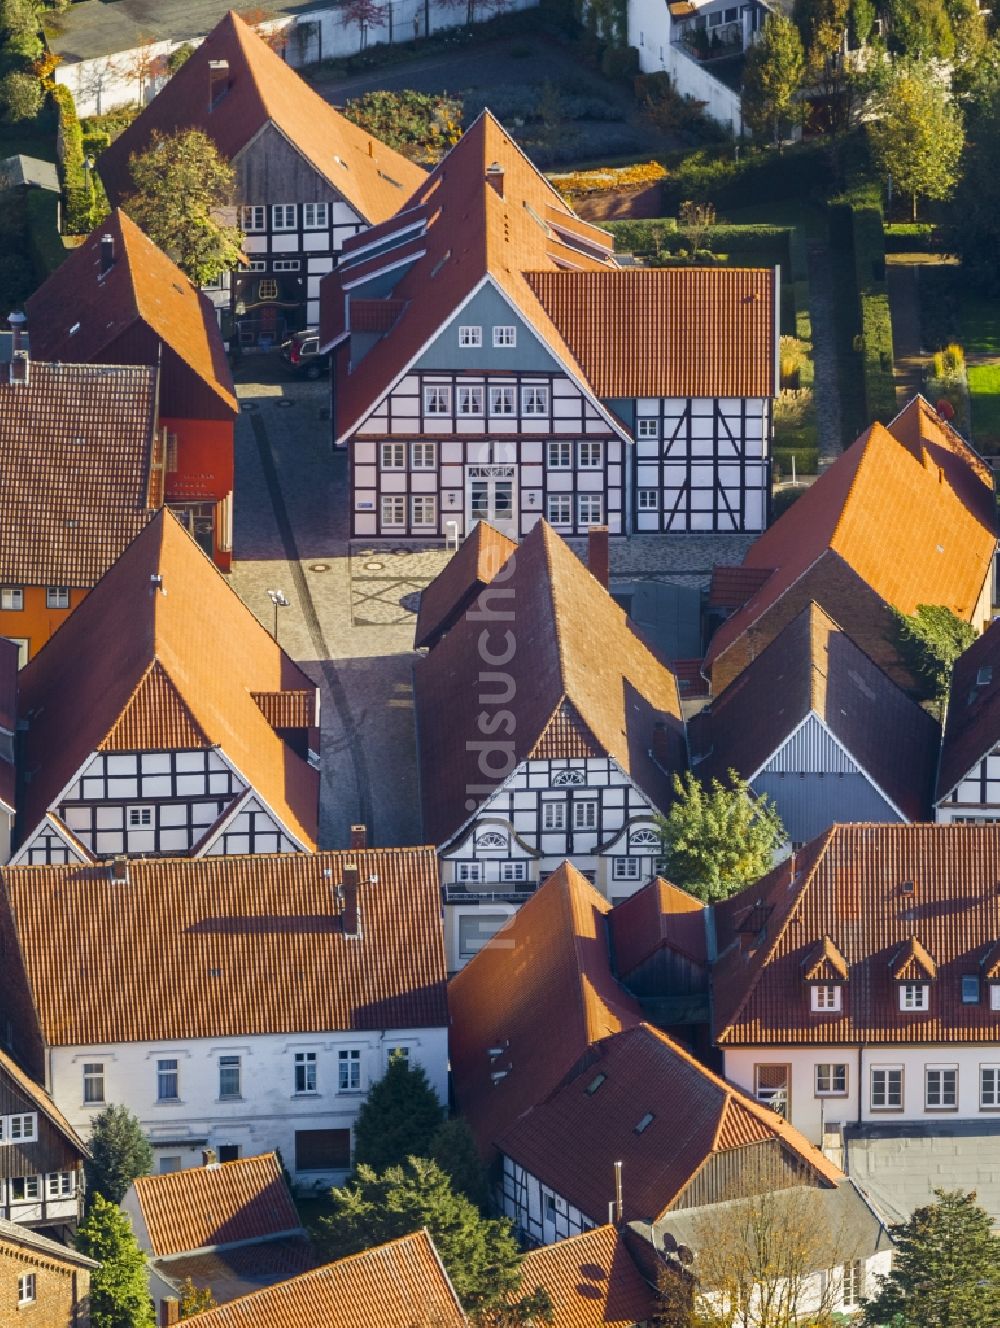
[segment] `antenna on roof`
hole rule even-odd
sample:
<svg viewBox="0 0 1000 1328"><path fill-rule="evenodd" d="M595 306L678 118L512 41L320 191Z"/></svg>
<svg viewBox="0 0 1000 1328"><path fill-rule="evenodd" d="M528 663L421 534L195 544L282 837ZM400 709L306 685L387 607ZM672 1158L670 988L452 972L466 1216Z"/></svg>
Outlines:
<svg viewBox="0 0 1000 1328"><path fill-rule="evenodd" d="M620 1224L623 1218L623 1207L622 1160L614 1162L615 1182L614 1219L615 1224Z"/></svg>

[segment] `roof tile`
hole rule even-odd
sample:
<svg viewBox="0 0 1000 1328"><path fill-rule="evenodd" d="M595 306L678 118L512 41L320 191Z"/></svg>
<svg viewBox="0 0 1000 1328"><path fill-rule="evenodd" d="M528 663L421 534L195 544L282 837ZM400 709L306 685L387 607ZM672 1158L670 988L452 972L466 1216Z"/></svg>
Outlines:
<svg viewBox="0 0 1000 1328"><path fill-rule="evenodd" d="M626 1240L613 1225L604 1225L574 1237L528 1251L522 1261L520 1295L543 1286L551 1296L554 1315L551 1328L634 1328L635 1324L652 1320L656 1304L654 1293L629 1253Z"/></svg>

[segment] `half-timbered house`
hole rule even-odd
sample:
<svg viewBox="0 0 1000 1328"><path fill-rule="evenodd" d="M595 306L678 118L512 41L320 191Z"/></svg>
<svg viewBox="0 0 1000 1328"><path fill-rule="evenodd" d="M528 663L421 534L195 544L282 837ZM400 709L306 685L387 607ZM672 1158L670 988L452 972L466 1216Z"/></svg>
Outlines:
<svg viewBox="0 0 1000 1328"><path fill-rule="evenodd" d="M347 120L319 95L238 15L230 10L132 124L101 154L97 166L113 206L124 202L131 190L129 156L147 150L155 133L167 135L193 128L204 132L236 170L239 225L243 231L247 266L223 278L211 296L219 308L231 311L236 339L242 346L273 345L286 332L319 323L319 280L333 269L345 239L396 214L425 177L425 172Z"/></svg>
<svg viewBox="0 0 1000 1328"><path fill-rule="evenodd" d="M82 1214L82 1166L88 1148L46 1092L7 1055L0 1050L0 1218L29 1227L42 1228L65 1235L72 1233Z"/></svg>
<svg viewBox="0 0 1000 1328"><path fill-rule="evenodd" d="M489 894L523 896L568 857L610 898L627 896L653 875L660 844L655 818L670 798L672 776L685 762L680 703L674 676L635 633L624 611L544 520L534 529L462 617L416 667L415 688L425 838L438 847L449 910L450 959L463 926L472 935L483 923L478 906ZM607 538L606 532L594 532L598 548Z"/></svg>
<svg viewBox="0 0 1000 1328"><path fill-rule="evenodd" d="M171 513L160 511L57 634L20 674L21 728L17 864L89 862L122 854L215 855L229 853L296 853L315 847L319 793L317 689L277 645Z"/></svg>
<svg viewBox="0 0 1000 1328"><path fill-rule="evenodd" d="M321 346L333 350L334 444L350 448L352 533L359 537L462 537L481 519L518 539L543 517L564 535L606 523L613 534L661 531L760 531L766 523L777 332L775 272L749 269L620 269L608 233L579 219L486 110L392 220L345 244L337 269L322 285Z"/></svg>
<svg viewBox="0 0 1000 1328"><path fill-rule="evenodd" d="M1000 819L1000 623L994 622L954 665L937 779L935 820L944 823L988 823Z"/></svg>
<svg viewBox="0 0 1000 1328"><path fill-rule="evenodd" d="M222 569L231 565L234 420L239 407L214 309L170 259L147 238L123 211L116 210L77 248L26 302L32 352L40 359L67 363L148 365L159 368L158 424L164 449L164 500Z"/></svg>

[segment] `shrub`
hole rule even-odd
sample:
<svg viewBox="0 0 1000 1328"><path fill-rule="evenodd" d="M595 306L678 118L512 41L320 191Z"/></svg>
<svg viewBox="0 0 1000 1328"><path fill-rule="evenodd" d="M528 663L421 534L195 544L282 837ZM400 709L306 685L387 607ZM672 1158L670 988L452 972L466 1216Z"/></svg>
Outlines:
<svg viewBox="0 0 1000 1328"><path fill-rule="evenodd" d="M15 70L4 75L0 82L0 108L4 120L9 123L21 122L35 118L41 109L44 97L40 83L32 74Z"/></svg>
<svg viewBox="0 0 1000 1328"><path fill-rule="evenodd" d="M936 239L933 225L929 223L887 223L884 228L884 249L888 253L929 252L934 248Z"/></svg>
<svg viewBox="0 0 1000 1328"><path fill-rule="evenodd" d="M885 273L885 256L882 208L877 187L863 185L836 202L837 208L846 208L849 214L859 305L866 416L869 422L878 421L887 422L896 412L891 317Z"/></svg>
<svg viewBox="0 0 1000 1328"><path fill-rule="evenodd" d="M807 475L814 475L818 472L819 448L815 447L774 448L772 455L775 473L775 478L791 478L793 471L792 461L794 457L796 477Z"/></svg>
<svg viewBox="0 0 1000 1328"><path fill-rule="evenodd" d="M675 211L685 199L712 200L721 212L730 207L743 207L785 199L806 198L814 194L827 197L836 168L833 148L822 142L811 142L786 148L780 153L773 150L744 150L738 161L733 159L732 148L701 149L683 159L671 172L665 184L665 210Z"/></svg>
<svg viewBox="0 0 1000 1328"><path fill-rule="evenodd" d="M71 234L81 234L90 231L92 215L92 197L85 171L82 131L71 92L63 85L55 84L51 94L57 105L59 119L58 144L66 206L64 229Z"/></svg>
<svg viewBox="0 0 1000 1328"><path fill-rule="evenodd" d="M29 190L26 196L26 230L28 247L38 280L42 281L62 263L67 254L58 231L58 200L56 194L41 190Z"/></svg>
<svg viewBox="0 0 1000 1328"><path fill-rule="evenodd" d="M601 59L600 68L603 75L610 79L631 83L639 71L639 60L637 48L626 45L606 47Z"/></svg>
<svg viewBox="0 0 1000 1328"><path fill-rule="evenodd" d="M377 89L347 103L343 112L349 120L413 160L429 164L436 162L458 139L461 133L462 104L459 99L407 90L396 92Z"/></svg>

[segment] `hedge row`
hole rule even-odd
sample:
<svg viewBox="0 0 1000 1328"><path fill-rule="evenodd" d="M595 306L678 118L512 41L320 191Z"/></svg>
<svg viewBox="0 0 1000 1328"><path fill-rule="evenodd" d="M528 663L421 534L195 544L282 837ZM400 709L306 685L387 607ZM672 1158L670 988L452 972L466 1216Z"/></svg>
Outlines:
<svg viewBox="0 0 1000 1328"><path fill-rule="evenodd" d="M26 194L26 234L29 252L39 283L45 280L65 259L66 251L59 233L59 202L57 194L44 190L28 190Z"/></svg>
<svg viewBox="0 0 1000 1328"><path fill-rule="evenodd" d="M896 398L893 371L892 325L885 271L885 254L882 207L877 189L864 187L838 201L837 206L846 208L850 216L855 272L858 290L866 415L868 422L887 422L896 414Z"/></svg>
<svg viewBox="0 0 1000 1328"><path fill-rule="evenodd" d="M70 89L60 84L54 84L52 94L57 106L59 119L58 138L58 152L61 165L65 205L64 231L71 234L84 234L90 229L91 213L91 201L85 169L82 130Z"/></svg>
<svg viewBox="0 0 1000 1328"><path fill-rule="evenodd" d="M791 146L783 150L745 151L739 160L734 160L730 146L723 155L704 149L686 157L673 169L664 184L664 211L676 211L683 200L712 201L719 209L744 207L781 200L828 195L831 179L837 174L832 148L820 141Z"/></svg>
<svg viewBox="0 0 1000 1328"><path fill-rule="evenodd" d="M705 246L716 253L724 253L729 256L758 253L761 249L770 250L786 271L792 268L790 228L770 225L741 225L719 224L705 230ZM673 217L663 219L608 222L603 227L614 236L617 249L643 256L661 253L675 253L690 245L688 235Z"/></svg>
<svg viewBox="0 0 1000 1328"><path fill-rule="evenodd" d="M892 253L930 252L934 247L936 238L933 225L929 223L895 223L886 225L884 229L885 252Z"/></svg>

